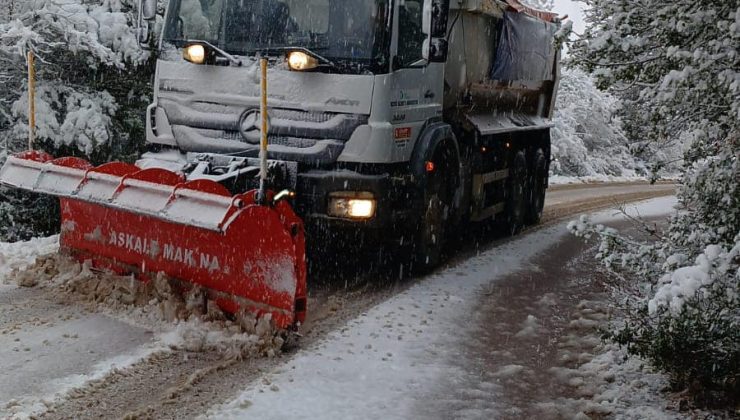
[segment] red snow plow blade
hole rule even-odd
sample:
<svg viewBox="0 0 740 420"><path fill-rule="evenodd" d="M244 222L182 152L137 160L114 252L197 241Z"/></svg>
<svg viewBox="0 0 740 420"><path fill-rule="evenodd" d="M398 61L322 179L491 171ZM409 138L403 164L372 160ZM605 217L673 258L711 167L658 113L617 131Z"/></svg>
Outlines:
<svg viewBox="0 0 740 420"><path fill-rule="evenodd" d="M306 282L305 249L302 223L285 200L265 206L255 203L256 190L233 196L225 187L211 180L186 181L182 175L162 169L142 169L130 164L115 162L95 167L79 158L54 159L45 153L32 151L9 158L0 171L0 183L16 188L58 196L61 202L61 247L80 260L91 260L94 266L120 273L134 273L145 282L161 271L170 277L206 288L210 296L227 312L247 311L259 317L269 313L276 328L287 329L304 322L306 307ZM268 203L272 203L272 194L268 194Z"/></svg>

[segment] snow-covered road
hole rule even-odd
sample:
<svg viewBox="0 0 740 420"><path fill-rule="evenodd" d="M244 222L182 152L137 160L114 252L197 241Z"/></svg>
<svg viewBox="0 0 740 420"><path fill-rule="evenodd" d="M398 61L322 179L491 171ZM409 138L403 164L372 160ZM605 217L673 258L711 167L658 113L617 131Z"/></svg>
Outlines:
<svg viewBox="0 0 740 420"><path fill-rule="evenodd" d="M0 417L23 417L43 411L46 418L117 416L140 411L152 417L178 417L209 413L216 417L282 418L286 417L353 418L375 417L404 418L419 412L419 402L439 397L444 390L434 389L441 384L454 384L470 374L452 361L462 356L460 345L470 330L472 302L478 300L498 278L535 267L536 256L558 245L565 235L562 222L526 234L468 258L455 257L449 266L426 278L413 280L412 286L385 291L378 306L372 299L343 297L346 310L336 313L331 305L312 306L313 311L327 314L310 333L314 336L299 353L275 358L224 363L221 353L193 353L168 347L164 331L137 322L136 317L123 317L60 304L47 289L26 289L8 285L0 285ZM589 208L589 200L600 205L669 193L670 189L640 185L599 190L600 186L584 186L585 194L572 187L551 192L548 210L559 209L557 215L551 212L549 220ZM55 237L24 244L0 244L0 284L4 283L11 270L31 263L36 255L55 252ZM495 406L483 404L470 413L472 417L495 413ZM490 384L482 383L477 392L488 392ZM89 390L91 381L98 384Z"/></svg>
<svg viewBox="0 0 740 420"><path fill-rule="evenodd" d="M316 418L359 419L372 418L401 419L414 418L416 404L430 394L439 395L432 389L444 378L456 382L464 379L452 361L458 356L460 340L466 335L466 325L470 320L470 302L475 302L491 282L526 266L533 257L555 245L564 233L563 225L556 225L502 246L432 275L416 285L349 322L346 327L332 333L317 348L304 350L286 367L268 377L270 383L256 383L233 402L212 412L214 418ZM483 412L477 412L477 418L486 418Z"/></svg>
<svg viewBox="0 0 740 420"><path fill-rule="evenodd" d="M101 377L115 367L124 367L132 361L145 356L151 349L152 334L145 329L129 325L100 314L86 313L75 308L52 303L44 306L43 311L38 311L38 298L30 296L38 291L30 289L16 289L5 286L0 289L0 365L0 399L5 405L0 413L7 409L10 414L17 408L38 408L43 401L52 401L55 395L81 385L93 379Z"/></svg>
<svg viewBox="0 0 740 420"><path fill-rule="evenodd" d="M412 287L365 312L312 348L301 351L287 365L279 367L251 385L233 401L212 409L207 415L214 418L306 419L325 418L335 419L496 418L503 416L495 394L500 385L495 376L469 370L476 362L460 358L489 357L486 353L473 355L465 352L481 327L475 321L481 298L494 292L497 282L509 275L525 270L549 278L539 265L545 255L573 242L563 223L558 223L484 252L477 256L437 272ZM634 207L633 212L647 217L669 213L675 203L674 197L653 200ZM524 367L520 365L506 365L499 377L518 375ZM612 210L599 214L600 220L613 222L619 218ZM526 324L522 329L528 335ZM511 338L502 334L501 339Z"/></svg>
<svg viewBox="0 0 740 420"><path fill-rule="evenodd" d="M32 412L42 410L55 399L88 382L102 377L115 368L123 368L161 348L154 342L152 332L145 328L125 323L102 314L88 312L83 308L61 304L55 300L44 291L5 285L0 285L0 416L15 415L22 417Z"/></svg>

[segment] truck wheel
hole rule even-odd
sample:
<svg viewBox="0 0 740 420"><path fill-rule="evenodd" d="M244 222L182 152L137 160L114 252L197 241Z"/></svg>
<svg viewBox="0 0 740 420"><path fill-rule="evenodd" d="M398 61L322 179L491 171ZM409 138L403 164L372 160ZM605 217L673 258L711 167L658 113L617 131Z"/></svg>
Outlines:
<svg viewBox="0 0 740 420"><path fill-rule="evenodd" d="M539 223L543 213L546 189L548 178L546 157L541 148L535 152L530 183L530 196L526 220L527 224L535 224Z"/></svg>
<svg viewBox="0 0 740 420"><path fill-rule="evenodd" d="M423 274L438 266L441 261L443 248L452 200L450 196L447 175L442 167L430 176L424 195L424 203L413 249L412 260L412 271L418 274Z"/></svg>
<svg viewBox="0 0 740 420"><path fill-rule="evenodd" d="M524 227L527 210L527 197L526 193L527 185L527 165L524 151L518 151L512 162L510 169L508 186L509 194L506 204L506 224L508 232L512 235L517 234Z"/></svg>

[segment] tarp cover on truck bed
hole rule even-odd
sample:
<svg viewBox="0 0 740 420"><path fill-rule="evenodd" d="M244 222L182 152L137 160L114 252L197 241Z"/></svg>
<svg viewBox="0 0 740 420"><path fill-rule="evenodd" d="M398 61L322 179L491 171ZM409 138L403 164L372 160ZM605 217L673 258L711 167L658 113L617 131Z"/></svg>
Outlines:
<svg viewBox="0 0 740 420"><path fill-rule="evenodd" d="M557 25L521 13L506 11L504 15L495 61L492 67L491 76L492 80L519 81L535 81L552 80L555 55L557 51L554 42L554 36L558 29Z"/></svg>

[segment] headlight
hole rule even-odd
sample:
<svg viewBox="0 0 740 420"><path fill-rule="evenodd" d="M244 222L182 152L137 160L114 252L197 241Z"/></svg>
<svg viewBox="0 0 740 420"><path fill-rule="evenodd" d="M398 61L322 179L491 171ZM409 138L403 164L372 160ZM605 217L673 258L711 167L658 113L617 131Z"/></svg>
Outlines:
<svg viewBox="0 0 740 420"><path fill-rule="evenodd" d="M206 50L204 46L200 44L193 44L186 46L183 50L183 55L184 59L195 64L204 64L206 57Z"/></svg>
<svg viewBox="0 0 740 420"><path fill-rule="evenodd" d="M291 70L298 71L310 70L316 68L318 65L318 60L314 57L301 51L292 51L288 53L287 58L288 65Z"/></svg>
<svg viewBox="0 0 740 420"><path fill-rule="evenodd" d="M376 205L376 201L371 193L365 192L339 192L330 194L328 209L327 213L331 216L343 218L362 219L367 219L371 218L375 215Z"/></svg>

